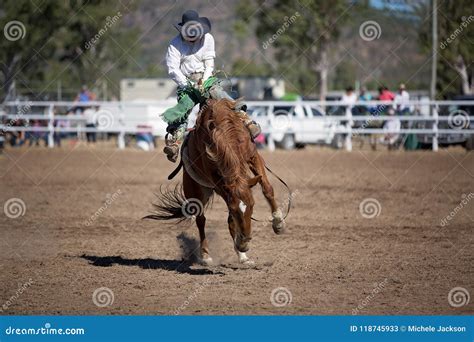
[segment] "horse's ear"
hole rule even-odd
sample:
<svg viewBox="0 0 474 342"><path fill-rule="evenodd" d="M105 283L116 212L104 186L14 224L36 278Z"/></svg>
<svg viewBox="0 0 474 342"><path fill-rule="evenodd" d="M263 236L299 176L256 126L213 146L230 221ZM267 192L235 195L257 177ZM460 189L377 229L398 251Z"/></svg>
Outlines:
<svg viewBox="0 0 474 342"><path fill-rule="evenodd" d="M259 176L256 176L248 180L248 184L250 188L251 188L261 181L262 176L261 175L257 175Z"/></svg>

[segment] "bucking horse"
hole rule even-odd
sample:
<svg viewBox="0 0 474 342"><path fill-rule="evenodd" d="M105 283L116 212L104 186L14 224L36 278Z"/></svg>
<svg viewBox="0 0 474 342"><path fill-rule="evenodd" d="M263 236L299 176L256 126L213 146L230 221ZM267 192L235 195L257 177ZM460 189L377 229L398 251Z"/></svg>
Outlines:
<svg viewBox="0 0 474 342"><path fill-rule="evenodd" d="M253 262L246 256L251 238L251 222L255 202L252 193L252 187L259 183L263 193L271 209L271 222L273 230L276 234L281 234L285 227L285 218L275 200L274 190L267 177L265 164L242 121L234 111L236 102L225 99L218 100L209 99L201 106L194 128L188 134L182 146L180 166L168 177L173 177L183 165L183 175L182 184L174 188L160 189L159 202L154 204L154 212L144 218L150 219L183 221L194 217L199 230L201 261L207 265L213 264L205 232L206 220L205 211L214 193L222 197L228 208L228 227L240 263L248 264Z"/></svg>

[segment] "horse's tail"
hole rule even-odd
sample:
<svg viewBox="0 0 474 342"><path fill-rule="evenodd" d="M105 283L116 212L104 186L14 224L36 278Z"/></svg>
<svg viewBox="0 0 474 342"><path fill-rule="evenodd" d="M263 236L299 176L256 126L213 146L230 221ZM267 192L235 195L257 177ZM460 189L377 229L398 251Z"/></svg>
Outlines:
<svg viewBox="0 0 474 342"><path fill-rule="evenodd" d="M143 219L166 220L177 220L177 222L181 222L192 218L192 215L187 215L186 210L186 205L187 201L184 195L182 185L178 184L172 189L167 188L164 190L160 186L160 194L156 194L158 198L158 202L153 204L154 211L149 215L143 217Z"/></svg>

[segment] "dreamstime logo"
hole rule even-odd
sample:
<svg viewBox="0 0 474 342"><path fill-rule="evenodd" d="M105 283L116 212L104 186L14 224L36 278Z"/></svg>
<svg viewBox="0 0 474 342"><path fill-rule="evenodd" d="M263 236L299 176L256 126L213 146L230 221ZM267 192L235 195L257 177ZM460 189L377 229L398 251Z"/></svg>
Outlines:
<svg viewBox="0 0 474 342"><path fill-rule="evenodd" d="M15 20L8 22L4 27L4 35L7 40L12 41L16 41L25 37L26 33L26 29L24 25L21 21Z"/></svg>
<svg viewBox="0 0 474 342"><path fill-rule="evenodd" d="M450 113L448 119L448 124L450 128L455 129L457 130L466 128L469 126L470 120L469 115L466 111L462 110L455 110L451 112Z"/></svg>
<svg viewBox="0 0 474 342"><path fill-rule="evenodd" d="M199 39L203 37L204 33L204 29L201 23L197 21L189 21L183 25L181 33L184 39Z"/></svg>
<svg viewBox="0 0 474 342"><path fill-rule="evenodd" d="M288 288L284 287L280 287L273 289L271 293L270 300L273 306L278 307L283 307L291 304L292 300L292 294Z"/></svg>
<svg viewBox="0 0 474 342"><path fill-rule="evenodd" d="M4 207L4 212L7 217L13 219L15 219L21 216L24 216L26 212L26 205L24 201L22 199L18 198L11 198L5 202Z"/></svg>
<svg viewBox="0 0 474 342"><path fill-rule="evenodd" d="M114 295L113 291L109 288L105 287L102 287L98 288L94 291L92 296L92 300L95 305L99 307L106 307L112 305L114 301Z"/></svg>
<svg viewBox="0 0 474 342"><path fill-rule="evenodd" d="M449 225L449 221L451 221L457 214L459 212L473 199L474 199L474 193L470 192L472 193L467 194L463 194L461 195L462 199L458 205L445 217L440 222L442 227Z"/></svg>
<svg viewBox="0 0 474 342"><path fill-rule="evenodd" d="M462 287L455 287L450 290L450 291L448 295L448 301L450 305L451 306L456 308L464 306L468 304L470 300L470 295L467 289L466 289Z"/></svg>
<svg viewBox="0 0 474 342"><path fill-rule="evenodd" d="M202 284L198 284L196 288L187 298L174 312L174 315L178 315L186 309L192 302L195 299L203 292L205 288L211 284L211 278L207 278Z"/></svg>
<svg viewBox="0 0 474 342"><path fill-rule="evenodd" d="M282 110L278 110L273 113L273 117L270 123L272 129L277 130L283 130L287 129L290 125L292 120L292 118L289 112L281 109Z"/></svg>
<svg viewBox="0 0 474 342"><path fill-rule="evenodd" d="M372 41L380 38L382 31L380 26L376 21L370 20L362 23L359 28L359 34L362 39L366 41Z"/></svg>
<svg viewBox="0 0 474 342"><path fill-rule="evenodd" d="M386 277L382 282L374 284L374 288L372 289L371 293L362 300L357 307L352 310L352 315L358 315L361 310L362 310L369 305L369 304L377 294L383 290L388 283L388 279Z"/></svg>
<svg viewBox="0 0 474 342"><path fill-rule="evenodd" d="M112 17L108 16L106 19L106 22L104 26L99 30L95 36L85 43L85 49L89 49L96 44L105 33L114 25L115 25L118 20L122 17L122 13L118 10L117 14Z"/></svg>
<svg viewBox="0 0 474 342"><path fill-rule="evenodd" d="M104 203L89 219L85 221L85 226L89 226L101 215L108 209L111 205L122 193L121 189L118 189L117 191L112 194L108 194L106 195L106 199Z"/></svg>
<svg viewBox="0 0 474 342"><path fill-rule="evenodd" d="M114 117L112 113L110 111L101 109L103 110L98 110L94 115L93 120L94 118L94 122L97 122L98 128L100 130L104 130L112 127L114 123Z"/></svg>
<svg viewBox="0 0 474 342"><path fill-rule="evenodd" d="M202 203L199 199L195 198L191 198L186 200L183 204L181 209L184 216L188 218L194 218L202 214L204 209Z"/></svg>
<svg viewBox="0 0 474 342"><path fill-rule="evenodd" d="M28 101L25 105L18 106L17 108L17 112L13 119L9 120L9 121L4 127L2 130L3 133L6 133L8 129L21 119L22 116L30 111L32 106L32 102ZM25 123L25 126L27 126L27 123Z"/></svg>
<svg viewBox="0 0 474 342"><path fill-rule="evenodd" d="M30 279L19 287L13 296L10 297L0 308L0 313L7 310L20 296L20 295L24 293L26 289L30 287L34 282L31 278Z"/></svg>
<svg viewBox="0 0 474 342"><path fill-rule="evenodd" d="M290 25L294 23L300 15L300 14L297 10L291 17L285 16L284 18L284 22L272 36L262 44L262 48L266 50L269 46L275 42L281 35L283 35L290 26Z"/></svg>
<svg viewBox="0 0 474 342"><path fill-rule="evenodd" d="M281 213L290 203L293 203L293 201L300 193L299 189L298 189L293 192L291 192L284 202L281 203L281 204L276 211ZM265 227L273 222L274 217L273 215L269 215L267 219L267 220L262 223L262 226Z"/></svg>
<svg viewBox="0 0 474 342"><path fill-rule="evenodd" d="M458 28L452 32L448 38L442 42L441 43L439 48L444 49L460 35L467 28L470 23L474 21L474 16L470 15L469 17L464 17L466 16L461 17L462 21Z"/></svg>
<svg viewBox="0 0 474 342"><path fill-rule="evenodd" d="M377 199L373 198L365 198L359 205L359 210L361 215L365 218L371 219L379 216L382 210L380 202Z"/></svg>

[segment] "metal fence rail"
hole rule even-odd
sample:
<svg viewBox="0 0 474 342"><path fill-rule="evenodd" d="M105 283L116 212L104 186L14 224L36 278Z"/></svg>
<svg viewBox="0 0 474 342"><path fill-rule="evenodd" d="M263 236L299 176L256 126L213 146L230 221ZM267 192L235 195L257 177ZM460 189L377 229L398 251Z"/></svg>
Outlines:
<svg viewBox="0 0 474 342"><path fill-rule="evenodd" d="M267 112L270 124L264 131L272 147L272 137L277 134L285 133L285 128L272 127L271 123L274 108L304 106L318 107L325 114L328 108L344 108L345 115L323 115L311 119L323 122L339 123L338 127L332 129L332 133L344 135L346 150L352 150L352 138L359 135L382 134L413 134L429 136L432 140L432 149L437 152L439 143L438 139L440 134L474 134L474 116L470 116L467 111L458 109L472 107L474 113L474 101L438 101L417 100L401 103L390 101L359 101L349 105L343 101L247 101L249 108L264 108ZM118 134L118 146L122 149L125 145L124 138L126 134L136 134L144 131L144 126L150 126L150 132L156 136L163 136L165 124L159 118L159 114L165 109L173 105L175 101L124 102L89 102L85 103L69 102L49 102L25 101L7 102L3 104L4 110L0 112L0 134L4 135L7 132L47 132L48 147L54 147L54 133L113 133ZM72 108L91 107L103 108L103 116L108 118L113 124L95 127L85 127L86 120L84 115L58 115L56 111L66 112ZM421 128L405 127L398 130L365 127L371 122L383 122L396 119L409 125L419 122L425 122L428 127ZM411 108L410 115L380 115L382 111L391 107L395 108L400 105ZM376 108L374 115L353 115L350 109L355 107ZM46 125L33 127L17 125L18 121L29 121L31 120L46 121ZM305 127L305 133L327 133L324 129ZM56 127L57 119L67 122L70 127ZM455 108L444 112L450 115L440 115L440 108ZM362 122L361 127L354 127L354 123ZM143 114L151 109L152 114ZM130 111L136 112L133 116Z"/></svg>

